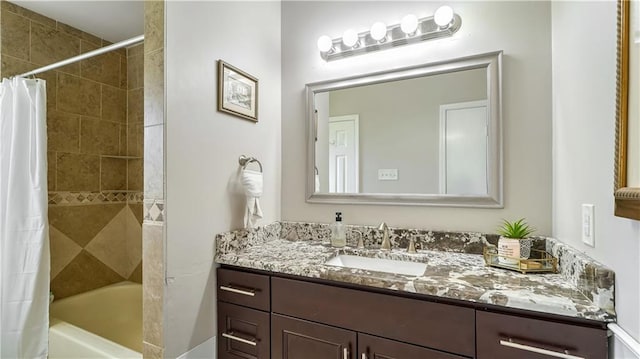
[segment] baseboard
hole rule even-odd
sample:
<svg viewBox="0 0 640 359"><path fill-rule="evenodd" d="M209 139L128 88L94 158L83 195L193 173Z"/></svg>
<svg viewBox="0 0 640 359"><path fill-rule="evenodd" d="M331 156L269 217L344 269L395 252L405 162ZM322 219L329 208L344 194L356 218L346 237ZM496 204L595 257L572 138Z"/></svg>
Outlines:
<svg viewBox="0 0 640 359"><path fill-rule="evenodd" d="M187 352L179 356L177 359L216 359L216 337L213 337L195 347Z"/></svg>

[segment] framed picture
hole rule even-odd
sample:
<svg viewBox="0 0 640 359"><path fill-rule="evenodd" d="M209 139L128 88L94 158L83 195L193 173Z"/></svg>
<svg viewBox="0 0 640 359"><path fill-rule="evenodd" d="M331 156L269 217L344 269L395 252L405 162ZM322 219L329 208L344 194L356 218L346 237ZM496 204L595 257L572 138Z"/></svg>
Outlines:
<svg viewBox="0 0 640 359"><path fill-rule="evenodd" d="M218 110L224 112L246 119L256 122L258 122L258 79L235 67L221 60L218 60Z"/></svg>

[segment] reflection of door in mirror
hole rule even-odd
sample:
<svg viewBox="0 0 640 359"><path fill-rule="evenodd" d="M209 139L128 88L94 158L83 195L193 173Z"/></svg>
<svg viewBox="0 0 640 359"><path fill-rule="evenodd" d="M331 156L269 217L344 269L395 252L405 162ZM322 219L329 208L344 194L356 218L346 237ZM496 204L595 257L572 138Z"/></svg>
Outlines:
<svg viewBox="0 0 640 359"><path fill-rule="evenodd" d="M359 171L358 166L358 151L359 147L358 134L358 115L346 115L348 116L329 117L329 191L332 193L358 193L359 182L358 175Z"/></svg>
<svg viewBox="0 0 640 359"><path fill-rule="evenodd" d="M488 117L486 101L475 101L470 102L440 105L440 159L439 163L440 183L440 194L481 195L486 195L488 191L487 182L487 134Z"/></svg>

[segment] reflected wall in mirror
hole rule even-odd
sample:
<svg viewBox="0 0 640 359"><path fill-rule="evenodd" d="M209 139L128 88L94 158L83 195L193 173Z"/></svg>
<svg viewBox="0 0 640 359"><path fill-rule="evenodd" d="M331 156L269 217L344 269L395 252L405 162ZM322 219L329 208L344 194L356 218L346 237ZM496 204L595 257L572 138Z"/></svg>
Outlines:
<svg viewBox="0 0 640 359"><path fill-rule="evenodd" d="M640 79L640 68L637 64L640 59L640 3L636 1L619 0L618 5L618 44L617 77L617 91L615 167L614 179L615 183L615 215L640 220Z"/></svg>
<svg viewBox="0 0 640 359"><path fill-rule="evenodd" d="M500 116L500 75L501 52L353 78L307 85L310 129L310 176L307 197L309 202L379 203L501 207L502 203Z"/></svg>

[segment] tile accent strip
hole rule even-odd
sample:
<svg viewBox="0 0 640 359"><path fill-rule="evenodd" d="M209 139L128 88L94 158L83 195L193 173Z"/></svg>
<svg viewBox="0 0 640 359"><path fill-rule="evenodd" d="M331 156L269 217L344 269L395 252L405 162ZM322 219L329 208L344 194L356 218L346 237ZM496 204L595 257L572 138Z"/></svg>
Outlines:
<svg viewBox="0 0 640 359"><path fill-rule="evenodd" d="M81 191L77 192L73 191L48 191L48 204L51 206L60 206L83 205L99 204L122 203L141 203L143 199L143 192L137 192L118 191L110 192L99 192Z"/></svg>
<svg viewBox="0 0 640 359"><path fill-rule="evenodd" d="M165 218L165 207L164 200L144 200L143 211L143 219L144 223L163 223Z"/></svg>

